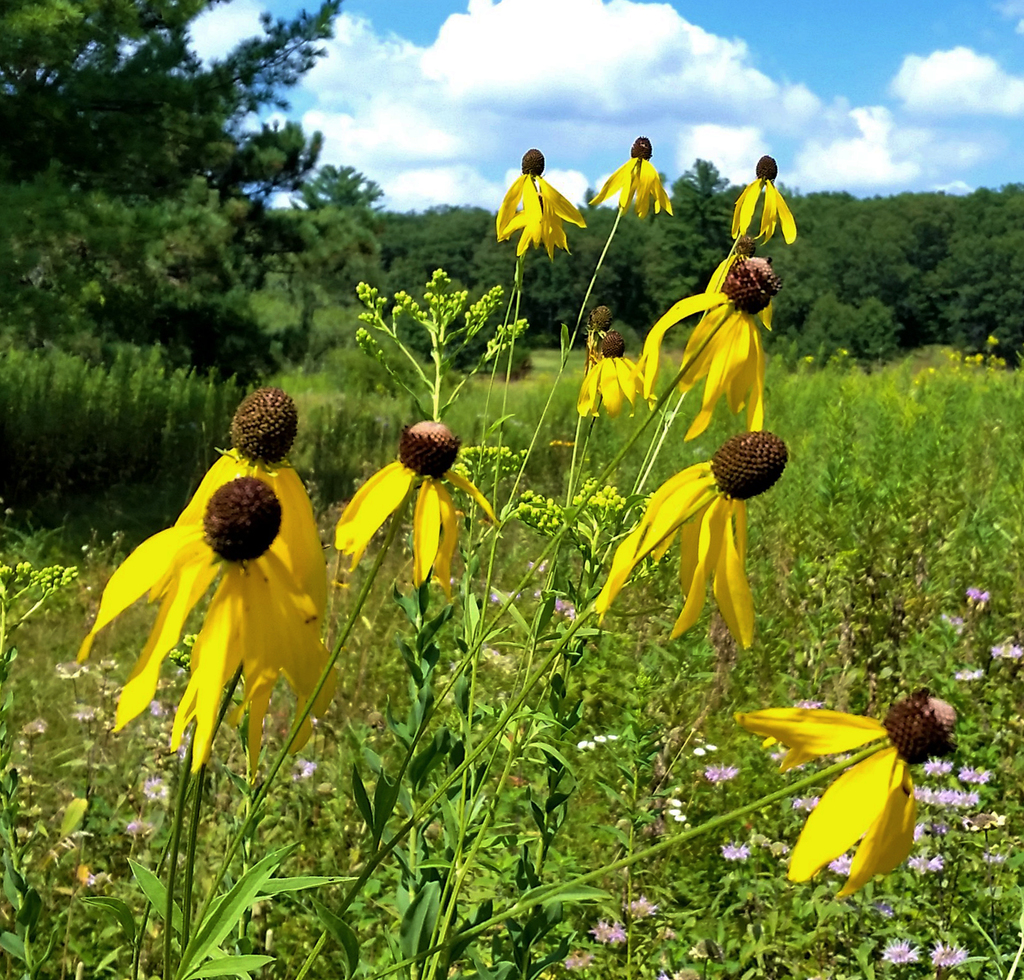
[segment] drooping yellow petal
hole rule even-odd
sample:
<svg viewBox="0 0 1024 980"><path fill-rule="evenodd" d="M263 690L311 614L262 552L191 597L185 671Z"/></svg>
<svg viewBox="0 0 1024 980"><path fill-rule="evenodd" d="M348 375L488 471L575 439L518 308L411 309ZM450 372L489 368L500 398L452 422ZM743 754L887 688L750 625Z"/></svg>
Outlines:
<svg viewBox="0 0 1024 980"><path fill-rule="evenodd" d="M705 292L720 292L726 277L733 264L736 262L737 257L734 253L729 255L719 263L708 284Z"/></svg>
<svg viewBox="0 0 1024 980"><path fill-rule="evenodd" d="M608 198L617 190L621 190L619 205L620 209L625 210L629 205L629 198L632 192L632 172L636 160L631 159L616 170L605 182L595 197L589 202L591 206L599 205Z"/></svg>
<svg viewBox="0 0 1024 980"><path fill-rule="evenodd" d="M916 802L909 770L894 748L878 754L892 756L892 767L889 780L888 794L881 816L874 822L859 846L853 860L848 880L836 897L844 897L854 893L875 875L889 873L906 859L913 847L916 816Z"/></svg>
<svg viewBox="0 0 1024 980"><path fill-rule="evenodd" d="M506 193L497 214L496 221L496 232L498 241L504 241L513 233L508 227L516 212L523 195L523 187L529 179L528 175L523 174L514 181Z"/></svg>
<svg viewBox="0 0 1024 980"><path fill-rule="evenodd" d="M595 609L602 620L618 593L624 585L633 569L638 562L637 550L644 533L644 525L640 524L620 544L616 550L608 577L595 602Z"/></svg>
<svg viewBox="0 0 1024 980"><path fill-rule="evenodd" d="M423 480L416 503L414 519L414 544L413 583L417 587L428 579L438 551L441 531L441 522L437 491L437 481L433 478L429 477Z"/></svg>
<svg viewBox="0 0 1024 980"><path fill-rule="evenodd" d="M778 215L784 238L787 244L792 244L796 239L797 235L797 231L794 218L788 205L780 192L776 191Z"/></svg>
<svg viewBox="0 0 1024 980"><path fill-rule="evenodd" d="M772 181L766 181L764 201L758 237L766 242L771 238L776 226L778 213L777 205L778 194Z"/></svg>
<svg viewBox="0 0 1024 980"><path fill-rule="evenodd" d="M725 303L708 311L698 323L687 343L682 360L686 366L679 383L679 390L684 393L706 376L713 362L717 348L718 335L724 323L732 317L734 311L730 304Z"/></svg>
<svg viewBox="0 0 1024 980"><path fill-rule="evenodd" d="M356 566L373 536L387 518L396 510L417 477L415 473L398 461L386 466L368 479L358 490L343 512L337 526L335 545L339 552L353 555L352 569Z"/></svg>
<svg viewBox="0 0 1024 980"><path fill-rule="evenodd" d="M580 227L586 227L586 222L578 208L562 195L550 184L539 176L538 181L544 209L561 220L568 221Z"/></svg>
<svg viewBox="0 0 1024 980"><path fill-rule="evenodd" d="M95 622L80 647L77 660L84 661L88 656L96 634L161 580L172 566L181 548L188 542L195 539L198 530L192 526L176 526L160 532L147 539L135 549L113 574L105 587Z"/></svg>
<svg viewBox="0 0 1024 980"><path fill-rule="evenodd" d="M256 475L274 490L281 504L282 516L280 531L271 548L282 560L304 592L311 597L322 621L326 610L327 594L326 561L311 503L303 483L294 469L286 464L281 464L274 470L269 472L260 467Z"/></svg>
<svg viewBox="0 0 1024 980"><path fill-rule="evenodd" d="M652 498L648 506L645 521L648 527L641 549L640 557L660 546L664 539L673 535L679 527L695 518L698 512L707 505L708 491L713 491L714 479L708 464L704 463L689 467L666 482Z"/></svg>
<svg viewBox="0 0 1024 980"><path fill-rule="evenodd" d="M891 748L875 754L842 773L828 789L810 815L793 851L788 876L792 881L806 881L828 863L847 851L866 833L881 815L889 798L889 791L896 750Z"/></svg>
<svg viewBox="0 0 1024 980"><path fill-rule="evenodd" d="M659 213L663 209L672 214L671 202L663 187L657 170L650 161L641 159L637 181L636 211L639 218L645 218L653 201L655 213Z"/></svg>
<svg viewBox="0 0 1024 980"><path fill-rule="evenodd" d="M636 366L629 358L623 357L613 358L618 387L629 402L634 407L637 388L637 381Z"/></svg>
<svg viewBox="0 0 1024 980"><path fill-rule="evenodd" d="M210 498L217 489L239 477L250 475L251 465L241 459L235 450L223 453L213 464L204 476L199 486L175 523L176 525L193 524L202 524Z"/></svg>
<svg viewBox="0 0 1024 980"><path fill-rule="evenodd" d="M762 181L759 177L748 185L737 200L734 209L731 235L734 239L742 234L746 233L753 215L760 192Z"/></svg>
<svg viewBox="0 0 1024 980"><path fill-rule="evenodd" d="M450 469L442 478L471 497L481 508L493 523L497 523L497 519L490 505L484 496L472 482Z"/></svg>
<svg viewBox="0 0 1024 980"><path fill-rule="evenodd" d="M822 709L790 708L774 708L735 714L736 721L743 727L756 734L774 738L790 749L779 770L785 771L810 759L827 754L846 752L888 735L884 726L873 718Z"/></svg>
<svg viewBox="0 0 1024 980"><path fill-rule="evenodd" d="M618 382L618 377L615 367L616 358L606 357L601 360L597 366L600 372L599 387L608 415L613 418L617 417L620 413L623 401L621 388Z"/></svg>
<svg viewBox="0 0 1024 980"><path fill-rule="evenodd" d="M598 398L600 371L600 361L596 361L588 370L582 383L577 403L577 411L580 416L598 415Z"/></svg>
<svg viewBox="0 0 1024 980"><path fill-rule="evenodd" d="M114 730L118 731L149 707L155 696L161 665L165 656L178 642L186 619L195 605L205 593L218 572L218 565L210 548L198 533L184 544L178 554L177 573L164 592L157 618L147 642L122 690L117 705Z"/></svg>
<svg viewBox="0 0 1024 980"><path fill-rule="evenodd" d="M724 526L724 540L715 571L714 592L719 609L733 637L745 648L749 648L753 640L754 622L753 601L743 562L735 541L732 518L735 505L730 501L723 501L727 515Z"/></svg>
<svg viewBox="0 0 1024 980"><path fill-rule="evenodd" d="M450 603L452 599L451 564L457 542L458 530L458 522L453 501L443 485L436 485L442 532L440 544L434 566L434 577L439 583Z"/></svg>
<svg viewBox="0 0 1024 980"><path fill-rule="evenodd" d="M684 606L675 624L671 635L673 639L682 635L694 625L702 612L706 598L706 585L708 576L717 565L720 551L723 545L724 529L727 518L727 501L719 497L705 511L700 522L695 549L693 545L693 535L684 526L681 536L681 548L695 550L697 557L690 583L680 580L685 597ZM681 569L689 566L690 562L684 556L681 560Z"/></svg>
<svg viewBox="0 0 1024 980"><path fill-rule="evenodd" d="M674 304L652 327L645 339L642 353L637 366L637 371L642 380L642 389L645 399L651 397L658 376L661 344L667 330L686 317L723 304L727 302L727 297L720 293L701 293L684 299Z"/></svg>

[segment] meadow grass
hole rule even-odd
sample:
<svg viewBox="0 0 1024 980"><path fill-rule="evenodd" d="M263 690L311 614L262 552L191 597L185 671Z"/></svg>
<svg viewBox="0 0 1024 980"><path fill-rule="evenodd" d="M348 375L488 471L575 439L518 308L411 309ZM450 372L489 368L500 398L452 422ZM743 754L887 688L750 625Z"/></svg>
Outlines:
<svg viewBox="0 0 1024 980"><path fill-rule="evenodd" d="M549 881L571 878L786 785L768 749L733 723L733 711L808 701L881 718L893 700L924 685L957 708L959 748L951 771L921 773L920 838L909 863L845 901L834 900L842 878L828 869L806 885L785 881L786 859L811 804L804 793L600 881L604 896L565 905L533 950L546 975L835 978L943 975L928 959L935 943L958 944L974 957L956 969L963 976L1006 976L1019 939L1021 775L1022 508L1024 375L952 361L930 372L909 361L868 372L838 362L824 368L768 366L768 426L790 446L790 464L776 488L751 502L748 570L758 617L753 648L741 652L714 615L677 641L667 639L680 605L674 555L646 568L615 602L601 631L584 631L518 719L507 771L487 770L489 821L472 827L486 846L463 895L465 915L510 899L533 866ZM62 923L62 972L84 962L87 976L126 976L126 942L118 922L79 900L100 895L140 906L128 861L155 867L178 777L178 760L167 750L169 723L186 676L168 665L152 712L115 736L110 730L114 700L152 622L152 610L137 607L112 626L85 669L69 667L106 578L134 540L99 536L76 541L19 523L17 509L4 529L2 558L64 559L80 549L80 580L19 632L13 687L19 770L28 793L20 829L30 865L47 876L46 909ZM357 875L374 850L351 791L353 765L371 788L401 764L403 719L417 700L395 639L409 628L386 583L410 595L410 560L404 530L342 656L338 695L257 825L261 849L297 842L289 874ZM391 393L326 392L318 380L285 379L304 416L293 460L311 481L328 543L339 502L393 454L408 408ZM409 930L412 881L454 848L449 817L440 810L375 875L346 912L368 975L400 955L388 936ZM297 892L260 903L246 927L246 948L276 955L263 976L295 977L323 927L307 893ZM584 522L515 604L526 622L557 592L547 632L566 636L588 593ZM522 687L532 647L513 623L483 649L474 677L476 710L463 734L478 736ZM198 877L207 880L247 809L242 745L223 731L210 779L211 816L203 834ZM236 393L212 388L204 399L137 387L104 418L85 416L109 444L130 455L141 423L122 405L151 402L163 433L193 412L212 420ZM519 490L560 497L576 428L577 378L567 378L558 389ZM503 440L512 451L527 447L548 392L553 362L534 351L535 375L508 387ZM497 594L513 591L547 539L514 518L503 526L494 563ZM673 427L644 489L710 454L734 431L735 420L719 413L707 434L687 444ZM598 473L648 411L639 405L635 419L596 420L587 442L585 473ZM344 619L365 573L339 562L331 550L330 629ZM487 978L513 933L495 927L462 975ZM443 690L460 656L458 629L440 630L433 686ZM468 446L481 437L477 411L485 382L447 420ZM438 705L434 733L460 731L457 688ZM286 735L292 706L280 696L266 734L270 753ZM74 797L91 801L80 833L60 835L61 816ZM881 958L888 943L905 939L919 949L919 962L898 966ZM330 942L312 975L343 975L343 946ZM613 481L624 496L633 488L643 455L633 453ZM408 814L429 786L427 774L396 806ZM345 889L340 882L316 892L328 910ZM603 546L619 532L615 515L603 515ZM159 971L159 957L145 955L142 976ZM187 378L149 382L190 391ZM486 550L469 545L468 560L486 562ZM989 594L983 602L967 598L969 587ZM192 442L182 466L194 466Z"/></svg>

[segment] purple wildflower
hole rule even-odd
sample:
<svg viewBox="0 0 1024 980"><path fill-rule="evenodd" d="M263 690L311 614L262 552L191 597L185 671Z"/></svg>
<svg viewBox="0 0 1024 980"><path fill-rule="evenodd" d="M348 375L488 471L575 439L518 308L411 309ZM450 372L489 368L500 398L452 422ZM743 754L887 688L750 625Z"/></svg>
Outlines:
<svg viewBox="0 0 1024 980"><path fill-rule="evenodd" d="M953 967L962 963L968 956L966 949L953 945L948 945L937 942L931 954L931 960L933 965L939 967Z"/></svg>
<svg viewBox="0 0 1024 980"><path fill-rule="evenodd" d="M795 706L799 708L810 709L819 709L823 707L823 702L811 700L800 700L795 703Z"/></svg>
<svg viewBox="0 0 1024 980"><path fill-rule="evenodd" d="M728 766L715 767L706 767L704 774L708 782L717 783L731 780L737 776L739 771L738 767Z"/></svg>
<svg viewBox="0 0 1024 980"><path fill-rule="evenodd" d="M1024 647L1007 642L992 647L990 652L993 659L1001 659L1018 660L1024 657Z"/></svg>
<svg viewBox="0 0 1024 980"><path fill-rule="evenodd" d="M609 923L604 920L599 920L595 926L589 931L596 941L605 944L616 945L624 941L626 937L622 923L617 922L613 924Z"/></svg>
<svg viewBox="0 0 1024 980"><path fill-rule="evenodd" d="M638 898L629 903L629 913L635 918L641 918L653 916L657 913L659 906L649 901L645 895L641 894Z"/></svg>
<svg viewBox="0 0 1024 980"><path fill-rule="evenodd" d="M317 769L317 763L310 760L296 759L294 765L292 776L293 781L295 781L307 779L313 775Z"/></svg>
<svg viewBox="0 0 1024 980"><path fill-rule="evenodd" d="M988 591L984 591L975 587L971 587L966 590L966 596L972 603L981 604L987 603L990 599L990 594Z"/></svg>
<svg viewBox="0 0 1024 980"><path fill-rule="evenodd" d="M976 784L984 784L989 782L991 777L991 772L965 767L959 771L958 777L961 782Z"/></svg>
<svg viewBox="0 0 1024 980"><path fill-rule="evenodd" d="M126 824L125 832L132 837L146 836L154 830L153 825L145 821L135 819Z"/></svg>
<svg viewBox="0 0 1024 980"><path fill-rule="evenodd" d="M1004 863L1006 859L1006 855L987 850L983 852L982 857L985 862L991 864L1000 864Z"/></svg>
<svg viewBox="0 0 1024 980"><path fill-rule="evenodd" d="M894 964L901 964L917 962L919 958L917 948L913 946L906 940L899 940L893 939L888 943L883 952L882 958L887 961Z"/></svg>
<svg viewBox="0 0 1024 980"><path fill-rule="evenodd" d="M565 968L569 970L584 969L592 964L594 957L593 953L578 951L570 955L564 962Z"/></svg>
<svg viewBox="0 0 1024 980"><path fill-rule="evenodd" d="M162 717L166 712L166 710L162 704L157 700L152 700L149 706L149 710L152 717Z"/></svg>
<svg viewBox="0 0 1024 980"><path fill-rule="evenodd" d="M957 616L950 616L944 613L941 616L942 621L953 628L958 634L962 633L965 624L963 617Z"/></svg>
<svg viewBox="0 0 1024 980"><path fill-rule="evenodd" d="M791 807L795 810L802 810L808 812L813 811L820 801L820 797L815 796L809 797L799 797L792 800Z"/></svg>
<svg viewBox="0 0 1024 980"><path fill-rule="evenodd" d="M933 776L937 776L946 775L952 772L953 767L952 763L946 760L930 760L924 763L923 770L926 775Z"/></svg>
<svg viewBox="0 0 1024 980"><path fill-rule="evenodd" d="M164 782L158 777L153 777L146 780L143 787L144 795L151 800L166 800L168 797L168 788Z"/></svg>
<svg viewBox="0 0 1024 980"><path fill-rule="evenodd" d="M88 705L84 705L72 714L73 719L82 722L89 722L94 720L96 716L96 708Z"/></svg>
<svg viewBox="0 0 1024 980"><path fill-rule="evenodd" d="M852 864L852 855L844 854L830 862L828 866L830 870L839 875L847 876L850 872Z"/></svg>
<svg viewBox="0 0 1024 980"><path fill-rule="evenodd" d="M558 613L563 615L570 620L575 620L576 616L576 610L572 603L559 597L555 599L554 610Z"/></svg>
<svg viewBox="0 0 1024 980"><path fill-rule="evenodd" d="M874 907L883 917L890 918L894 916L894 909L889 905L883 902L875 902Z"/></svg>
<svg viewBox="0 0 1024 980"><path fill-rule="evenodd" d="M749 847L745 844L738 845L730 843L722 846L722 855L725 860L732 861L745 861L749 856L750 852Z"/></svg>

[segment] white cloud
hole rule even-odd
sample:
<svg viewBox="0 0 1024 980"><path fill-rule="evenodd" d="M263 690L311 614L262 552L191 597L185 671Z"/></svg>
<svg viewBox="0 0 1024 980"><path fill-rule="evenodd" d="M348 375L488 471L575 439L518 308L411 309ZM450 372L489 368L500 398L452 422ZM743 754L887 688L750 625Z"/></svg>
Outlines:
<svg viewBox="0 0 1024 980"><path fill-rule="evenodd" d="M771 149L758 126L732 127L710 124L685 127L679 138L676 160L681 172L691 167L697 158L712 162L724 177L737 184L746 184L754 179L756 162Z"/></svg>
<svg viewBox="0 0 1024 980"><path fill-rule="evenodd" d="M232 0L232 2L214 6L205 11L192 22L190 29L192 48L202 60L207 61L224 57L242 40L264 34L259 18L264 6L257 0Z"/></svg>
<svg viewBox="0 0 1024 980"><path fill-rule="evenodd" d="M821 102L804 86L777 82L757 69L744 41L718 37L685 20L670 4L610 0L469 0L466 13L450 15L432 45L420 47L398 36L378 33L367 19L343 13L336 20L336 37L325 45L328 53L301 82L316 104L304 115L304 126L325 132L324 161L354 165L384 187L389 207L421 196L424 202L441 184L427 176L447 167L461 174L459 198L448 202L496 206L488 179L518 160L524 150L535 145L546 153L549 163L576 174L562 193L581 199L586 187L600 184L583 173L590 167L597 173L626 159L635 136L647 135L655 145L655 163L665 167L678 147L680 126L697 135L717 126L729 149L728 172L734 168L761 120L770 119L779 132L798 133L817 115ZM743 165L750 171L759 151Z"/></svg>
<svg viewBox="0 0 1024 980"><path fill-rule="evenodd" d="M829 140L813 138L807 141L797 155L796 177L794 182L804 189L839 189L860 190L912 183L921 173L921 165L915 158L915 140L897 131L891 113L881 106L855 108L849 111L847 129L855 131L850 135L839 135Z"/></svg>
<svg viewBox="0 0 1024 980"><path fill-rule="evenodd" d="M893 94L902 99L907 109L924 113L947 115L972 113L977 114L1014 116L1024 114L1024 79L1006 73L993 58L978 53L967 47L960 46L949 50L933 52L927 56L908 55L890 86Z"/></svg>
<svg viewBox="0 0 1024 980"><path fill-rule="evenodd" d="M963 195L972 193L974 188L963 180L956 180L949 183L934 186L933 190L952 195Z"/></svg>

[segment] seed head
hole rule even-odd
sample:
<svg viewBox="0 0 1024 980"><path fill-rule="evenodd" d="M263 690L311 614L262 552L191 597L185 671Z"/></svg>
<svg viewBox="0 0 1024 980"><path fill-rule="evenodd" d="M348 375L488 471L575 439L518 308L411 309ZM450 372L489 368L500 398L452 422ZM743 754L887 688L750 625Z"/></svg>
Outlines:
<svg viewBox="0 0 1024 980"><path fill-rule="evenodd" d="M771 298L777 294L781 288L781 281L772 269L770 261L759 257L736 261L730 269L722 286L722 290L737 308L749 314L759 313L769 305Z"/></svg>
<svg viewBox="0 0 1024 980"><path fill-rule="evenodd" d="M270 463L277 463L284 459L292 447L297 432L298 414L292 398L279 388L267 387L252 392L240 404L233 418L231 429L232 446L243 456L250 460L260 460Z"/></svg>
<svg viewBox="0 0 1024 980"><path fill-rule="evenodd" d="M757 178L770 181L774 181L778 175L778 167L775 159L767 155L763 155L757 163L755 172Z"/></svg>
<svg viewBox="0 0 1024 980"><path fill-rule="evenodd" d="M653 149L651 141L646 137L641 136L636 139L633 144L631 150L631 158L635 159L640 158L644 160L650 160L653 154Z"/></svg>
<svg viewBox="0 0 1024 980"><path fill-rule="evenodd" d="M441 423L430 421L422 421L412 426L404 428L401 436L399 454L401 463L419 475L437 478L443 476L455 461L461 444L448 427Z"/></svg>
<svg viewBox="0 0 1024 980"><path fill-rule="evenodd" d="M602 355L606 358L610 358L623 357L625 350L625 346L623 337L618 331L610 330L605 335L602 344Z"/></svg>
<svg viewBox="0 0 1024 980"><path fill-rule="evenodd" d="M545 167L545 159L543 153L536 148L532 148L525 153L522 159L522 173L538 177L543 174Z"/></svg>
<svg viewBox="0 0 1024 980"><path fill-rule="evenodd" d="M611 324L613 319L611 311L606 305L601 305L594 308L590 313L588 319L588 326L590 331L602 332L606 331Z"/></svg>
<svg viewBox="0 0 1024 980"><path fill-rule="evenodd" d="M267 484L255 477L240 477L222 486L213 493L207 505L204 521L205 540L218 555L228 561L244 561L256 559L266 552L278 534L281 522L281 505L275 493Z"/></svg>
<svg viewBox="0 0 1024 980"><path fill-rule="evenodd" d="M741 500L747 500L768 490L774 485L782 474L788 461L788 451L784 442L772 433L764 431L754 431L736 435L725 442L712 457L711 468L719 490L724 496Z"/></svg>
<svg viewBox="0 0 1024 980"><path fill-rule="evenodd" d="M956 719L956 711L946 702L931 696L928 689L922 689L892 706L883 724L899 754L905 761L912 764L920 763L933 756L943 756L951 754L956 747L953 735Z"/></svg>
<svg viewBox="0 0 1024 980"><path fill-rule="evenodd" d="M751 258L755 253L756 247L755 240L749 235L743 234L737 240L735 250L735 254L744 258Z"/></svg>

